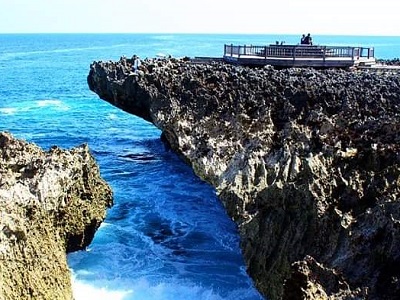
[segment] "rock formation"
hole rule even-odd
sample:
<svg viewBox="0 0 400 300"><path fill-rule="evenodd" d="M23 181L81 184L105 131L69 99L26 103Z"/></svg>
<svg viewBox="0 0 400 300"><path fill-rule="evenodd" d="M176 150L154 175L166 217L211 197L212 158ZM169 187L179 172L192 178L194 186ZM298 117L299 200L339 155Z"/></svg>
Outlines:
<svg viewBox="0 0 400 300"><path fill-rule="evenodd" d="M165 140L194 170L196 174L213 185L232 219L237 223L241 239L241 246L248 272L261 292L271 299L396 299L400 294L400 76L386 72L379 74L366 71L291 69L276 70L270 66L254 69L220 63L196 64L187 59L145 59L138 71L132 72L132 60L123 58L115 62L95 62L91 65L88 81L89 87L103 99L120 108L151 122L160 129Z"/></svg>
<svg viewBox="0 0 400 300"><path fill-rule="evenodd" d="M73 299L69 271L66 259L66 252L83 249L90 243L96 230L105 217L106 208L112 204L112 191L102 179L97 166L86 144L68 151L55 147L46 152L37 146L15 138L7 133L0 133L0 300L29 299Z"/></svg>
<svg viewBox="0 0 400 300"><path fill-rule="evenodd" d="M391 66L400 66L400 60L399 58L396 58L392 59L378 59L375 61L379 64Z"/></svg>

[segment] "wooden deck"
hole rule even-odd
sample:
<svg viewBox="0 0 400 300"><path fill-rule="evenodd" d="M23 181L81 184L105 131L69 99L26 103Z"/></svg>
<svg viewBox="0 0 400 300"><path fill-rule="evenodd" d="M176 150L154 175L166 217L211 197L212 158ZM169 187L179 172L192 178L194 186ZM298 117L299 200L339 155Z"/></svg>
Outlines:
<svg viewBox="0 0 400 300"><path fill-rule="evenodd" d="M346 68L361 65L371 65L375 64L374 52L374 48L330 46L291 45L248 46L225 45L223 58L226 62L234 64L250 66L257 66L270 65L280 67L304 67L327 68L333 67L340 68Z"/></svg>

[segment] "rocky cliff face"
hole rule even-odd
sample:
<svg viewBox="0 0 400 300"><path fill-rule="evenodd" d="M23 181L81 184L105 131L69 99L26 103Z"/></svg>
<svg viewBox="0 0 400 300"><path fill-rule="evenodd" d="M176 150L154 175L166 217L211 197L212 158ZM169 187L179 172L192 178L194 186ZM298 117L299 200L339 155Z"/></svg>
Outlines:
<svg viewBox="0 0 400 300"><path fill-rule="evenodd" d="M112 204L112 191L100 176L99 170L86 144L68 151L55 147L46 152L35 145L13 138L9 133L0 133L0 299L8 300L23 299L73 299L69 271L66 259L66 252L85 248L91 241L97 228L105 217L106 208Z"/></svg>
<svg viewBox="0 0 400 300"><path fill-rule="evenodd" d="M302 69L276 70L270 67L251 69L218 63L194 64L185 59L145 60L138 72L131 72L132 60L122 58L117 62L96 62L92 64L88 78L89 87L103 99L128 112L142 117L162 130L164 139L190 164L198 175L213 185L231 217L237 222L241 238L241 247L250 275L261 292L272 299L315 299L342 298L395 299L400 293L400 80L396 74Z"/></svg>

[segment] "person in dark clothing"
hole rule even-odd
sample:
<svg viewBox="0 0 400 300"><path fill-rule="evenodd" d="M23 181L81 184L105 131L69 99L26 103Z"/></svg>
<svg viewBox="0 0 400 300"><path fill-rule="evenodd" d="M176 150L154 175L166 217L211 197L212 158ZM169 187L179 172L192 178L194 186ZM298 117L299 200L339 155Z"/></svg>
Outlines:
<svg viewBox="0 0 400 300"><path fill-rule="evenodd" d="M312 38L309 32L306 37L304 39L304 44L311 45L312 45Z"/></svg>
<svg viewBox="0 0 400 300"><path fill-rule="evenodd" d="M303 34L301 39L301 43L302 45L305 44L306 35L304 34Z"/></svg>

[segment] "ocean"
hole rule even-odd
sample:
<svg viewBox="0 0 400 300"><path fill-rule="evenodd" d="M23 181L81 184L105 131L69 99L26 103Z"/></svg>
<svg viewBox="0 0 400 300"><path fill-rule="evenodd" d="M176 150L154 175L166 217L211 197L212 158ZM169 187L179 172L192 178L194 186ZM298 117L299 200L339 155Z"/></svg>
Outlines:
<svg viewBox="0 0 400 300"><path fill-rule="evenodd" d="M122 56L130 57L135 54L142 58L169 55L174 57L223 56L223 44L264 45L284 40L287 44L299 43L301 35L163 34L0 34L0 131L7 131L18 137L48 149L54 144L67 149L87 142L98 163L103 177L113 188L115 205L108 210L106 219L97 232L93 241L87 249L69 254L68 261L72 274L75 299L130 299L187 299L206 300L223 299L248 300L262 299L247 275L239 247L239 240L235 224L229 219L211 186L197 178L190 168L168 149L166 149L160 139L161 132L151 124L117 109L102 100L88 89L86 80L91 62L99 60L117 60ZM315 44L374 47L376 58L388 59L400 57L400 37L336 36L312 36Z"/></svg>

